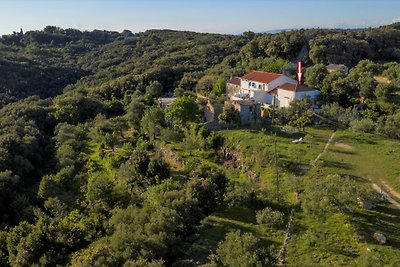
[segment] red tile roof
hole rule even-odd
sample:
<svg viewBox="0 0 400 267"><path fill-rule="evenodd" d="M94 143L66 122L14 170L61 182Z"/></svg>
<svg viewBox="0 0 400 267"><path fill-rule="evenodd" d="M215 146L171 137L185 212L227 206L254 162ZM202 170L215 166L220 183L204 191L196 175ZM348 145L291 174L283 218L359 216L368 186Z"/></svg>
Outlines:
<svg viewBox="0 0 400 267"><path fill-rule="evenodd" d="M231 79L226 82L230 84L239 85L240 87L241 81L239 77L238 77L232 77Z"/></svg>
<svg viewBox="0 0 400 267"><path fill-rule="evenodd" d="M270 91L268 92L273 95L277 95L277 88L275 88Z"/></svg>
<svg viewBox="0 0 400 267"><path fill-rule="evenodd" d="M282 76L282 74L278 74L274 73L257 71L254 71L250 73L243 76L242 79L259 82L268 84L269 83L274 80Z"/></svg>
<svg viewBox="0 0 400 267"><path fill-rule="evenodd" d="M284 84L277 87L277 88L286 90L291 91L297 92L302 91L309 91L316 90L303 85L300 85L292 83L286 83Z"/></svg>

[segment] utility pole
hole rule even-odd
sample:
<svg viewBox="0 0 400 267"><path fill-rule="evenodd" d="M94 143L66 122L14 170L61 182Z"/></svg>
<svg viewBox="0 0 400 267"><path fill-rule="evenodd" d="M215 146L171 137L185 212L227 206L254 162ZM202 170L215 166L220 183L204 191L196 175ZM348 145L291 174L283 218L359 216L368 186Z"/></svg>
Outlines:
<svg viewBox="0 0 400 267"><path fill-rule="evenodd" d="M274 148L275 152L275 161L276 177L276 187L277 193L276 191L277 197L277 201L279 204L280 199L279 188L279 173L278 160L277 143L276 136L276 132L275 134Z"/></svg>
<svg viewBox="0 0 400 267"><path fill-rule="evenodd" d="M275 162L276 180L276 193L277 201L279 204L280 199L279 188L279 173L278 160L277 143L277 139L276 132L275 130L274 137L274 146ZM273 128L275 125L274 121L275 119L275 102L276 100L274 95L273 98L273 104L272 123Z"/></svg>

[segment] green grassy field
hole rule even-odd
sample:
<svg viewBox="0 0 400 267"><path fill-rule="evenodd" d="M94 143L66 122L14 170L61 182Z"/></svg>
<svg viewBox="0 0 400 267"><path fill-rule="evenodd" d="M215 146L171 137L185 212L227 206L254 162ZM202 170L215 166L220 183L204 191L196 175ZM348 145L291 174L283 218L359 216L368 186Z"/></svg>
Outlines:
<svg viewBox="0 0 400 267"><path fill-rule="evenodd" d="M236 129L219 131L226 139L228 143L234 146L241 156L241 161L251 166L251 170L257 172L259 176L257 183L267 194L268 201L274 206L273 202L275 191L275 180L276 174L274 166L274 143L276 138L279 157L279 169L281 186L282 204L279 208L287 215L289 210L289 206L297 204L293 192L286 186L287 180L290 175L287 169L292 164L300 166L303 173L308 171L310 163L323 149L333 130L326 128L306 128L304 132L292 134L277 132L263 131L252 129ZM187 254L196 261L204 262L209 254L215 251L219 242L224 239L224 237L227 232L239 229L245 232L251 232L261 239L268 247L272 246L274 253L277 255L284 239L285 233L285 226L275 229L257 224L255 220L255 210L242 207L229 207L215 213L208 217L204 229L200 232L200 236ZM229 179L246 183L252 183L248 176L237 168L223 168L219 166L225 173ZM303 144L293 144L292 141L300 137L305 137L306 142ZM195 152L191 157L195 157ZM187 154L183 155L187 158Z"/></svg>
<svg viewBox="0 0 400 267"><path fill-rule="evenodd" d="M277 250L283 242L285 233L285 228L283 226L277 229L271 229L256 223L254 210L242 207L228 207L209 216L204 224L203 229L199 238L192 246L188 253L195 262L199 261L201 262L205 262L210 253L215 251L220 241L223 240L226 234L231 231L239 230L243 232L251 232L260 239L265 246Z"/></svg>
<svg viewBox="0 0 400 267"><path fill-rule="evenodd" d="M400 211L386 204L379 204L375 210L360 210L352 214L337 214L324 221L312 218L298 208L295 213L294 234L290 242L287 260L289 266L364 266L362 262L363 257L374 266L382 266L400 259ZM324 147L334 130L329 128L317 127L315 128L306 128L304 132L292 134L254 129L239 129L223 130L219 132L225 137L227 144L240 155L240 163L257 174L257 182L251 181L247 171L242 168L226 168L210 151L198 150L189 151L181 144L172 144L168 145L186 162L199 161L212 165L222 170L230 180L251 184L255 183L266 195L264 200L276 206L276 174L274 166L274 143L276 139L279 158L279 171L281 202L280 209L287 215L290 206L298 205L289 181L294 172L298 172L298 176L308 179L316 169L311 164ZM373 135L356 133L346 130L338 130L332 143L316 165L323 174L338 174L349 175L361 184L369 183L369 179L380 185L381 178L396 190L400 190L400 142L386 139ZM214 251L227 232L237 230L254 233L268 247L273 246L276 256L285 237L285 227L270 228L256 224L255 210L243 207L228 207L214 213L207 218L197 239L187 253L189 258L202 262ZM86 152L100 174L107 170L108 175L112 177L116 170L112 167L108 157L100 158L99 153L99 146L91 140ZM170 161L172 169L172 176L177 179L185 179L184 168ZM382 231L388 238L387 244L379 245L371 238L375 231ZM292 144L293 140L304 136L305 143L301 144ZM113 154L120 153L121 148L117 148Z"/></svg>
<svg viewBox="0 0 400 267"><path fill-rule="evenodd" d="M400 191L400 142L397 140L392 140L369 134L356 133L342 130L337 132L333 145L329 148L329 152L323 158L324 162L323 164L326 171L334 173L338 171L342 173L356 176L361 179L371 179L379 185L383 179L397 191Z"/></svg>
<svg viewBox="0 0 400 267"><path fill-rule="evenodd" d="M298 208L295 214L294 234L290 243L288 257L288 266L364 266L365 262L370 262L374 266L382 266L400 259L400 212L389 205L379 204L375 210L361 210L353 214L337 214L324 221L310 217ZM314 171L310 164L324 148L334 130L327 128L306 128L304 133L299 133L291 135L277 131L277 136L270 132L247 129L224 130L220 133L239 150L243 161L250 165L252 170L258 173L260 186L273 195L275 184L275 171L272 160L263 161L261 157L269 157L273 151L273 145L276 137L279 157L281 189L284 205L288 206L297 203L293 193L289 188L287 181L291 174L287 169L294 163L302 169L305 179L309 179L309 175ZM400 167L395 163L399 162L399 155L395 153L400 147L400 142L386 139L373 135L356 133L346 130L339 130L330 146L317 165L324 174L337 174L350 175L361 184L369 182L368 178L378 182L383 177L392 186L397 189L399 185L398 176ZM276 230L257 225L254 218L254 211L247 209L230 207L209 216L207 226L201 233L190 254L196 260L202 261L210 252L214 251L227 232L239 229L253 233L265 241L265 245L273 245L277 254L284 238L284 229ZM244 174L236 169L226 169L225 172L230 179L250 183L250 179ZM371 237L375 231L382 231L388 238L387 244L380 245ZM306 139L304 144L293 144L291 141L302 136Z"/></svg>
<svg viewBox="0 0 400 267"><path fill-rule="evenodd" d="M277 149L279 160L279 166L280 176L283 181L288 177L288 170L293 165L299 166L300 172L306 173L310 166L310 162L315 159L318 154L322 151L333 130L320 127L322 128L306 128L304 132L290 134L278 131L276 133L268 131L261 131L244 129L236 130L224 130L220 132L229 142L237 144L236 148L239 150L246 164L251 166L251 169L259 174L261 185L270 186L274 183L276 174L274 166L274 143L276 138L277 144ZM292 141L304 136L305 143L301 144L293 144Z"/></svg>
<svg viewBox="0 0 400 267"><path fill-rule="evenodd" d="M297 212L295 218L295 233L290 244L288 259L289 266L399 266L399 262L394 265L390 265L400 259L400 211L388 204L380 204L373 210L362 210L346 215L340 214L329 218L327 222L323 222L316 219L307 218L303 212ZM346 130L339 130L327 151L322 157L317 165L324 174L337 174L348 175L361 184L370 184L369 178L378 184L382 178L395 188L399 188L399 157L397 152L400 147L399 141L385 139L374 135L357 133ZM380 231L389 239L385 245L379 245L373 238L374 231Z"/></svg>

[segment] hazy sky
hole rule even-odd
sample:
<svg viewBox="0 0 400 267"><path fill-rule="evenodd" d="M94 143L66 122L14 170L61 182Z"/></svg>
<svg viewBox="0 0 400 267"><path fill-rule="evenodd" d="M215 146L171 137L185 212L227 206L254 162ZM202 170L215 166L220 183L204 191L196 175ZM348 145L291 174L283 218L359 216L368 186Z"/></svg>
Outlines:
<svg viewBox="0 0 400 267"><path fill-rule="evenodd" d="M63 28L74 28L82 30L104 29L120 31L128 29L134 32L143 31L147 29L168 29L187 30L203 32L238 33L249 30L257 32L278 29L305 27L345 27L376 26L400 21L400 0L237 0L112 0L0 0L0 34L8 34L21 28L25 31L30 30L42 29L48 25L59 26Z"/></svg>

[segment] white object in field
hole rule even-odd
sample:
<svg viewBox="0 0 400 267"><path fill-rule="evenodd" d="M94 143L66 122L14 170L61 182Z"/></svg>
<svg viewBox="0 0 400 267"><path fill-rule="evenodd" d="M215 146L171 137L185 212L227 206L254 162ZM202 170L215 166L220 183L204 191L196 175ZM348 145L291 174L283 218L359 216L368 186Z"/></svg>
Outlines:
<svg viewBox="0 0 400 267"><path fill-rule="evenodd" d="M300 138L292 141L292 143L297 144L303 143L304 142L303 137Z"/></svg>

